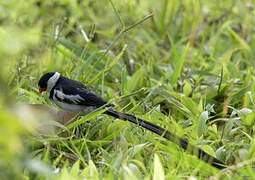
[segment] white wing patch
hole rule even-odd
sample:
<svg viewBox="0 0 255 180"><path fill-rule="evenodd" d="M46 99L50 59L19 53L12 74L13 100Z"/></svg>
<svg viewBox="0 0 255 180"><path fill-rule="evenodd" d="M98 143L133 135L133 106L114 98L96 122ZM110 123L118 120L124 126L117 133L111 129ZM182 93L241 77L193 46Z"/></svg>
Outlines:
<svg viewBox="0 0 255 180"><path fill-rule="evenodd" d="M68 98L73 101L77 101L82 100L84 101L84 99L78 95L68 95L64 94L61 90L54 90L53 101L56 105L63 109L67 111L83 113L81 114L87 114L95 109L95 107L91 106L87 107L82 105L74 104L76 103L70 104L65 102L61 102L61 100L64 100L66 98ZM60 100L58 100L59 98Z"/></svg>
<svg viewBox="0 0 255 180"><path fill-rule="evenodd" d="M86 100L84 99L79 95L69 95L65 94L60 90L54 90L54 95L60 99L62 100L67 99L70 101L75 102L73 103L77 103L81 101L82 101Z"/></svg>

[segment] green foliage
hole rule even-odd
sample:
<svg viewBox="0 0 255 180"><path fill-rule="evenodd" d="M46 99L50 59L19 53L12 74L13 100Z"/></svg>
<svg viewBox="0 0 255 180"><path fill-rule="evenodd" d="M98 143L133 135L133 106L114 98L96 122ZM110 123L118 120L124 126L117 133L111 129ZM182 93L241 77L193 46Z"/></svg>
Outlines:
<svg viewBox="0 0 255 180"><path fill-rule="evenodd" d="M255 176L253 169L255 144L254 138L255 100L255 54L253 50L255 46L255 13L253 1L187 0L180 1L168 0L157 1L153 0L139 1L130 0L120 1L115 0L103 1L86 0L82 1L52 0L54 1L32 0L25 1L14 0L0 2L0 56L1 60L0 73L0 179L153 179L196 177L202 179L209 177L220 178L251 178ZM178 146L134 125L101 114L104 110L96 111L73 122L53 135L39 135L35 133L37 123L47 117L33 117L29 111L18 111L12 106L21 103L41 103L53 106L46 96L41 97L37 92L37 80L45 71L59 71L64 75L83 82L110 102L116 105L116 109L134 114L159 125L180 136L187 138L194 144L232 166L229 170L221 172L180 150Z"/></svg>

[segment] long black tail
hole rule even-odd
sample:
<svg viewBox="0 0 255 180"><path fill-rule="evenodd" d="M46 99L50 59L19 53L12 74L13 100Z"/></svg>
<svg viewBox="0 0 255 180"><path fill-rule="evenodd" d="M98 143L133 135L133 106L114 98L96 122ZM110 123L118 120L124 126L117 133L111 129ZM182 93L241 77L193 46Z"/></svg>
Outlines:
<svg viewBox="0 0 255 180"><path fill-rule="evenodd" d="M186 150L192 154L197 156L200 159L210 164L216 168L221 169L225 168L226 167L223 162L210 155L201 149L191 144L185 139L179 137L175 135L163 128L150 122L143 120L132 115L120 112L118 112L112 109L108 109L105 113L106 114L119 119L128 121L138 125L154 133L164 137L165 138L175 143L185 150Z"/></svg>

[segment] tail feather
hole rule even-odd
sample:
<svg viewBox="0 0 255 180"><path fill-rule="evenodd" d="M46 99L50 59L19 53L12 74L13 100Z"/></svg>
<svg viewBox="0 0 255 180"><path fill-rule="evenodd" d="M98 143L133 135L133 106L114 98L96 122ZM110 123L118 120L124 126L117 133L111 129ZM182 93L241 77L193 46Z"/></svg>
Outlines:
<svg viewBox="0 0 255 180"><path fill-rule="evenodd" d="M111 116L122 120L126 120L130 122L138 125L148 130L165 138L175 143L185 150L186 150L192 154L196 155L198 158L210 164L216 168L221 169L225 168L225 166L223 162L210 155L201 149L189 143L188 140L179 137L173 134L167 130L159 126L152 123L136 117L133 115L128 114L120 112L118 112L112 109L109 109L104 113Z"/></svg>

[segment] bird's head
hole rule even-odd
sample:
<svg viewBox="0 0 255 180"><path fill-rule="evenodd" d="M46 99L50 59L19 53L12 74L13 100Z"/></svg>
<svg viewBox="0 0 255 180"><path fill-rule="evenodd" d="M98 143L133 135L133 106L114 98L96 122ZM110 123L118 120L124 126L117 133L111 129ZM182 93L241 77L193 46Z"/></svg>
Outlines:
<svg viewBox="0 0 255 180"><path fill-rule="evenodd" d="M46 73L42 76L41 77L38 83L39 91L41 93L45 91L46 91L50 92L52 88L56 85L57 82L60 77L60 73L56 72L50 72Z"/></svg>

